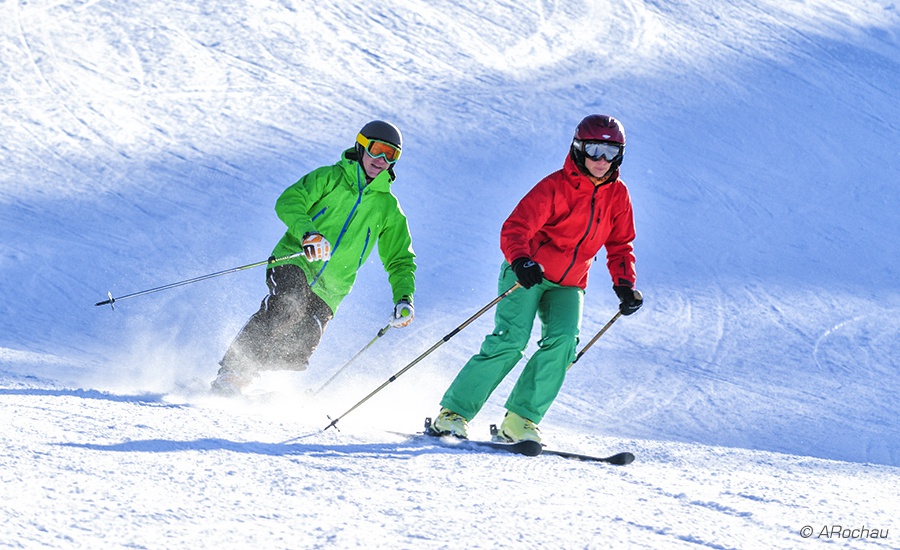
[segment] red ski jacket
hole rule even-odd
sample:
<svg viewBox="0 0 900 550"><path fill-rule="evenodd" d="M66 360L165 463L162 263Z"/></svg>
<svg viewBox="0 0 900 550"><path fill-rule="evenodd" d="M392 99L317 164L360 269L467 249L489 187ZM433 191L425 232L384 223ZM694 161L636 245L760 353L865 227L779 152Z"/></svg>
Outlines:
<svg viewBox="0 0 900 550"><path fill-rule="evenodd" d="M634 286L636 278L632 240L636 237L631 200L625 184L619 179L598 187L578 169L571 157L567 156L563 168L545 177L522 198L502 226L500 244L505 258L510 263L521 257L530 257L544 268L544 278L562 285L586 288L589 270L601 247L606 247L607 265L614 285Z"/></svg>

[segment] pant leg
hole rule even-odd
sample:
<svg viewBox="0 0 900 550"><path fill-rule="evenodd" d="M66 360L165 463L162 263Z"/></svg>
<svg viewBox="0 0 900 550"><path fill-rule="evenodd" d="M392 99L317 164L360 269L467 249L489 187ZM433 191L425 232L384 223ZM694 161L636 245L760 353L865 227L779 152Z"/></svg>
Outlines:
<svg viewBox="0 0 900 550"><path fill-rule="evenodd" d="M257 312L252 315L231 343L220 361L219 375L228 374L237 374L243 377L254 376L259 371L259 366L267 355L264 344L268 339L269 329L269 318L267 304L271 294L263 299Z"/></svg>
<svg viewBox="0 0 900 550"><path fill-rule="evenodd" d="M529 289L519 288L500 301L496 306L494 331L485 337L479 352L470 359L455 378L441 400L441 406L452 410L470 420L479 412L491 394L522 357L530 337L539 301L543 291L539 285ZM516 276L507 262L502 264L498 287L498 294L507 291L516 281Z"/></svg>
<svg viewBox="0 0 900 550"><path fill-rule="evenodd" d="M268 304L271 314L270 329L267 355L260 366L260 370L305 370L312 355L322 338L325 327L333 315L326 303L311 290L304 274L299 267L288 264L273 269L274 290Z"/></svg>
<svg viewBox="0 0 900 550"><path fill-rule="evenodd" d="M252 376L261 370L304 370L312 353L321 339L325 326L332 316L332 312L325 302L311 291L302 270L296 266L289 264L267 269L266 278L269 293L263 300L258 311L250 318L230 346L220 363L222 367L219 372L235 372Z"/></svg>
<svg viewBox="0 0 900 550"><path fill-rule="evenodd" d="M543 293L538 308L538 315L542 324L542 337L539 343L539 348L528 361L506 403L506 409L539 424L557 396L563 384L568 367L574 360L582 316L584 291L580 288L563 286L545 282L544 285L553 285Z"/></svg>

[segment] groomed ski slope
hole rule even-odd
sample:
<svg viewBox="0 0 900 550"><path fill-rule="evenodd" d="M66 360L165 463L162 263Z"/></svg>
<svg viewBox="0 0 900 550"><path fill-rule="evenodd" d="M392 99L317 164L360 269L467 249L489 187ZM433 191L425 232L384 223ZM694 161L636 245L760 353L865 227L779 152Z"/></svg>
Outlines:
<svg viewBox="0 0 900 550"><path fill-rule="evenodd" d="M893 548L896 535L894 505L900 484L897 467L852 463L762 451L554 430L553 444L582 452L628 449L638 454L637 462L621 467L542 457L452 450L441 444L407 440L359 422L339 433L302 420L322 414L316 407L298 407L292 394L260 404L200 398L195 404L176 403L153 394L128 395L55 387L45 381L15 382L5 378L0 395L5 424L2 443L3 482L10 490L0 508L6 519L0 540L13 547L170 548L180 547L235 548L394 547L398 548L615 547L644 548L797 548L812 543L801 538L800 529L811 525L817 541L849 542L839 537L817 538L824 527L887 529L888 539L867 539L866 548Z"/></svg>
<svg viewBox="0 0 900 550"><path fill-rule="evenodd" d="M456 2L403 0L375 6L339 1L165 2L39 0L0 2L0 546L16 548L292 548L325 547L803 548L832 542L856 548L898 548L900 333L897 199L900 62L898 6L890 1L608 2ZM561 166L575 124L592 111L614 114L629 132L623 175L635 201L639 285L647 304L637 315L620 319L574 368L541 428L551 447L599 455L631 450L638 460L625 467L452 450L389 434L416 431L492 324L487 313L330 430L323 428L496 296L499 226L517 201L539 178ZM284 229L271 208L281 191L307 171L335 160L371 118L391 120L405 133L395 190L409 218L419 265L415 321L407 329L391 330L315 399L310 395L383 328L391 308L384 270L373 257L330 326L307 372L266 374L252 389L257 397L231 402L204 394L226 345L263 298L263 271L251 270L98 308L95 302L265 259ZM608 322L617 307L600 259L586 296L582 343ZM479 438L501 420L510 378L470 425Z"/></svg>

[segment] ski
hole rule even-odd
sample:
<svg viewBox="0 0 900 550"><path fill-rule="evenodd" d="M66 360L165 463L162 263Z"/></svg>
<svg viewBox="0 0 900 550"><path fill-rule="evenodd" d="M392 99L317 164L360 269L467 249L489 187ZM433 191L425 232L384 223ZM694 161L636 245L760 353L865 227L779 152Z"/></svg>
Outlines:
<svg viewBox="0 0 900 550"><path fill-rule="evenodd" d="M594 462L603 462L615 465L626 465L632 463L635 459L635 455L629 452L621 452L607 457L595 456L543 448L541 454L544 455L551 455L569 459Z"/></svg>
<svg viewBox="0 0 900 550"><path fill-rule="evenodd" d="M622 452L608 456L591 455L546 448L539 442L525 440L513 443L494 440L472 440L445 435L435 432L432 427L432 421L430 417L425 419L424 431L413 435L396 432L389 432L408 437L426 437L453 448L473 450L498 450L531 457L540 455L555 456L563 458L588 462L600 462L615 465L626 465L632 463L635 459L635 455L629 452ZM496 425L490 425L491 437L497 437L498 431Z"/></svg>
<svg viewBox="0 0 900 550"><path fill-rule="evenodd" d="M635 455L629 452L622 452L609 456L599 456L576 453L546 448L541 445L541 451L537 454L556 456L563 458L591 462L602 462L614 465L626 465L632 463L635 459ZM491 436L495 438L498 437L498 427L494 424L490 424L490 430Z"/></svg>
<svg viewBox="0 0 900 550"><path fill-rule="evenodd" d="M425 419L425 427L423 435L433 438L441 443L454 448L474 450L498 450L526 456L536 456L540 455L542 451L542 447L540 443L533 441L523 441L512 443L492 441L463 439L451 436L445 436L434 431L431 426L431 417Z"/></svg>
<svg viewBox="0 0 900 550"><path fill-rule="evenodd" d="M527 456L536 456L542 453L542 448L539 443L532 441L522 441L514 443L507 443L490 441L462 439L449 436L436 436L439 441L443 444L453 448L472 450L481 450L485 449L496 450Z"/></svg>

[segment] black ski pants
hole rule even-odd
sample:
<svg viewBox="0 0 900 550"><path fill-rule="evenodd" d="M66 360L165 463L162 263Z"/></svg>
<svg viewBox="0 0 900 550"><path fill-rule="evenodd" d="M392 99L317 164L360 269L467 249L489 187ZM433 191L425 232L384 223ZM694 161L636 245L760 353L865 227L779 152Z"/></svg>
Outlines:
<svg viewBox="0 0 900 550"><path fill-rule="evenodd" d="M252 376L263 370L305 370L312 354L321 340L325 327L334 315L330 307L312 291L302 270L296 265L287 264L267 269L265 278L270 293L262 300L259 310L251 317L231 344L220 363L219 373L234 373L243 376Z"/></svg>

